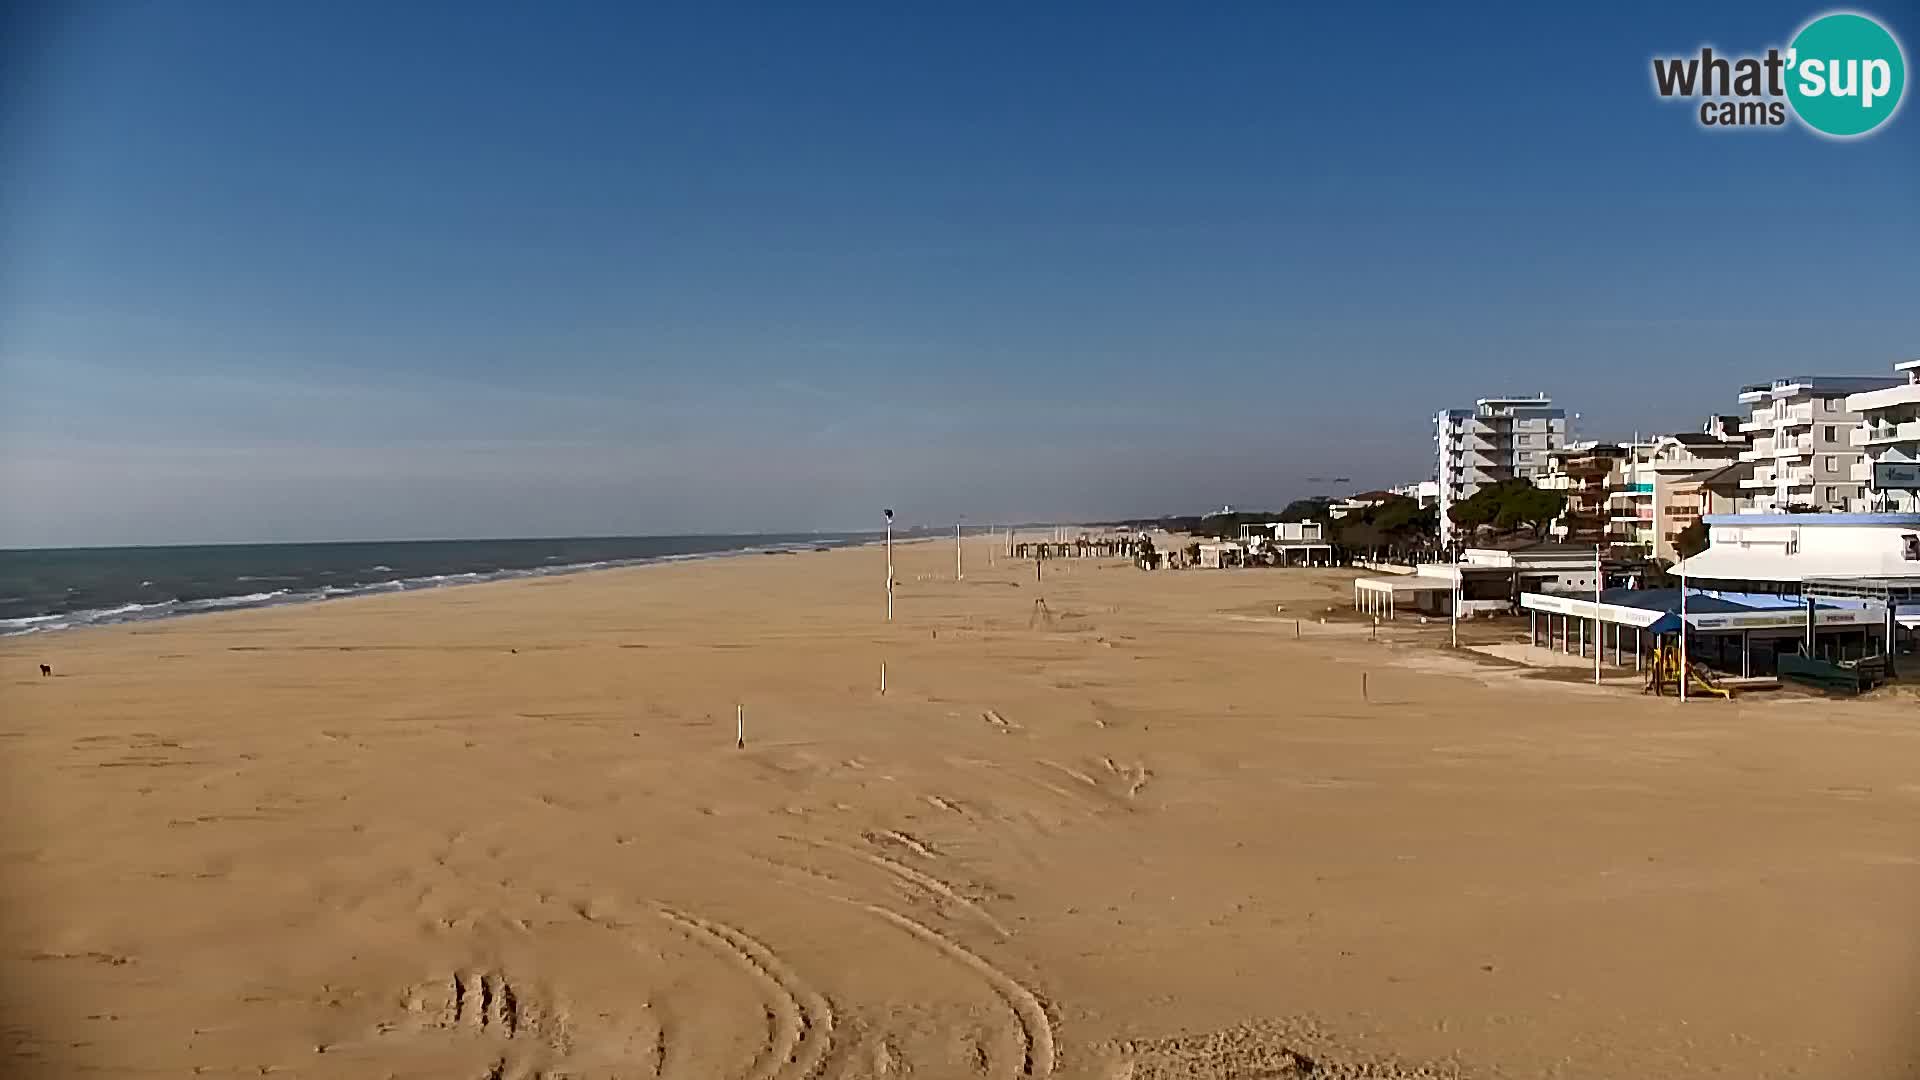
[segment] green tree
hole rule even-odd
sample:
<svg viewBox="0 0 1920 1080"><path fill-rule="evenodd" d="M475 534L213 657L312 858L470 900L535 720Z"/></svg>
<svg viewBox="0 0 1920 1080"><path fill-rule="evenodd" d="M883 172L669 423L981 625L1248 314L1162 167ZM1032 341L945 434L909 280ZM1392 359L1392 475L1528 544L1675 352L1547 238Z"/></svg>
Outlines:
<svg viewBox="0 0 1920 1080"><path fill-rule="evenodd" d="M1376 523L1366 520L1362 515L1351 515L1337 523L1335 538L1337 543L1350 550L1371 552L1389 543L1388 535Z"/></svg>
<svg viewBox="0 0 1920 1080"><path fill-rule="evenodd" d="M1681 559L1688 559L1706 550L1709 545L1709 531L1704 522L1696 520L1680 531L1674 539L1674 549Z"/></svg>
<svg viewBox="0 0 1920 1080"><path fill-rule="evenodd" d="M1287 522L1328 521L1331 517L1328 500L1321 497L1312 497L1291 501L1277 518L1266 519Z"/></svg>
<svg viewBox="0 0 1920 1080"><path fill-rule="evenodd" d="M1545 528L1564 512L1566 500L1564 493L1539 489L1524 479L1509 479L1484 487L1468 498L1450 508L1449 514L1455 524L1469 530L1488 525L1506 533L1528 527L1536 538L1544 534Z"/></svg>
<svg viewBox="0 0 1920 1080"><path fill-rule="evenodd" d="M1379 527L1385 534L1402 535L1420 531L1421 520L1424 513L1414 499L1397 496L1369 509L1366 513L1371 522Z"/></svg>
<svg viewBox="0 0 1920 1080"><path fill-rule="evenodd" d="M1455 525L1470 532L1493 523L1498 513L1498 501L1488 497L1489 492L1485 489L1466 499L1454 504L1449 508L1448 515Z"/></svg>
<svg viewBox="0 0 1920 1080"><path fill-rule="evenodd" d="M1563 492L1539 489L1529 484L1524 490L1515 489L1508 494L1503 505L1503 515L1510 511L1515 520L1531 528L1536 538L1542 536L1547 526L1562 515L1565 509L1566 497Z"/></svg>

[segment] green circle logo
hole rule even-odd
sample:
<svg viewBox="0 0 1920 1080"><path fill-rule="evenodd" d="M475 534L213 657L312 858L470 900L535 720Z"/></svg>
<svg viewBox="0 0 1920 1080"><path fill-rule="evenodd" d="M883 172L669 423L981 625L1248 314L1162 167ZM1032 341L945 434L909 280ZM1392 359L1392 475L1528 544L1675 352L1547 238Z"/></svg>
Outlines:
<svg viewBox="0 0 1920 1080"><path fill-rule="evenodd" d="M1844 138L1867 134L1891 118L1901 102L1905 81L1905 59L1896 38L1876 20L1854 13L1834 13L1817 18L1801 29L1790 45L1787 61L1788 75L1787 95L1797 116L1811 128L1828 136Z"/></svg>

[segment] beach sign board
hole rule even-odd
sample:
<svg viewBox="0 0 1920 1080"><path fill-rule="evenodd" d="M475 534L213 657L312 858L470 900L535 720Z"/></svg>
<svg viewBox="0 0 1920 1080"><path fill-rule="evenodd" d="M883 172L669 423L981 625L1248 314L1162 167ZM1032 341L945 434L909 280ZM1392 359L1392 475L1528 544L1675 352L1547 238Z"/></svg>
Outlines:
<svg viewBox="0 0 1920 1080"><path fill-rule="evenodd" d="M1920 463L1891 461L1882 461L1873 462L1872 479L1873 490L1920 490Z"/></svg>

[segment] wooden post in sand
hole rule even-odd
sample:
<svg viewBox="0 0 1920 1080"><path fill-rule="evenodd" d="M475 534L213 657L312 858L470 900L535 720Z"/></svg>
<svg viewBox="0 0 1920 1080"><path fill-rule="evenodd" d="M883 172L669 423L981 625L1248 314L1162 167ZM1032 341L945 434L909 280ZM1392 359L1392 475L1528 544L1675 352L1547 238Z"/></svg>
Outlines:
<svg viewBox="0 0 1920 1080"><path fill-rule="evenodd" d="M744 704L738 704L736 717L737 721L736 749L744 749Z"/></svg>
<svg viewBox="0 0 1920 1080"><path fill-rule="evenodd" d="M1363 701L1370 701L1368 686L1368 680L1367 673L1363 671L1361 685Z"/></svg>
<svg viewBox="0 0 1920 1080"><path fill-rule="evenodd" d="M879 691L883 696L886 691L886 665L883 661L880 666L880 678Z"/></svg>

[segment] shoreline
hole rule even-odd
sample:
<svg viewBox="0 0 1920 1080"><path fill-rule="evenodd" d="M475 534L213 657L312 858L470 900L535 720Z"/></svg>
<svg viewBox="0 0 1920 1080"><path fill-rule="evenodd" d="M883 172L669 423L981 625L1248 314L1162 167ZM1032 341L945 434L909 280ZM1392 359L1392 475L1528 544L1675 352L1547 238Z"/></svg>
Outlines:
<svg viewBox="0 0 1920 1080"><path fill-rule="evenodd" d="M0 631L0 649L13 640L199 617L436 591L442 589L576 576L601 572L752 555L780 555L871 546L880 540L794 541L770 545L556 565L415 576L346 587L326 586L313 590L240 593L182 601L177 599L151 604L22 616L4 621L46 623ZM123 613L125 618L101 618ZM650 536L618 539L657 539Z"/></svg>

